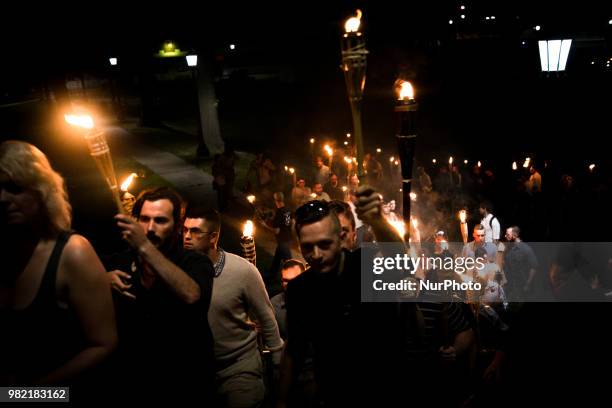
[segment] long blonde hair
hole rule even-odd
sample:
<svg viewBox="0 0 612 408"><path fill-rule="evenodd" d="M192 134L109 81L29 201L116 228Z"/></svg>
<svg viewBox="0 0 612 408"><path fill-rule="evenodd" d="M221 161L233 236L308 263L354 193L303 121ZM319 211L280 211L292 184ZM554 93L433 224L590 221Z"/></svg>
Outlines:
<svg viewBox="0 0 612 408"><path fill-rule="evenodd" d="M62 176L52 168L46 155L36 147L26 142L10 140L0 143L0 173L4 173L14 182L22 187L35 191L39 196L45 215L43 223L43 234L49 237L53 237L61 231L70 229L72 217L70 205Z"/></svg>

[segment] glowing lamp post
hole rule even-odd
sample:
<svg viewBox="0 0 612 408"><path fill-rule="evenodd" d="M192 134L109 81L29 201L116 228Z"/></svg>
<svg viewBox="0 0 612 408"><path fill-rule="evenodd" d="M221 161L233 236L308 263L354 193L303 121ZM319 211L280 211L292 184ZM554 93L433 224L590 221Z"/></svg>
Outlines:
<svg viewBox="0 0 612 408"><path fill-rule="evenodd" d="M363 162L364 154L361 115L361 102L366 78L367 56L368 52L365 46L365 39L360 30L362 13L357 9L356 16L347 19L344 26L345 32L342 37L341 43L342 65L351 111L353 123L353 132L356 150L358 171L358 177L362 178L364 174Z"/></svg>
<svg viewBox="0 0 612 408"><path fill-rule="evenodd" d="M66 122L82 131L88 146L90 154L94 160L98 169L104 178L110 190L117 209L121 214L127 214L120 197L118 184L114 169L111 153L103 130L96 129L92 117L86 114L65 114L64 117Z"/></svg>

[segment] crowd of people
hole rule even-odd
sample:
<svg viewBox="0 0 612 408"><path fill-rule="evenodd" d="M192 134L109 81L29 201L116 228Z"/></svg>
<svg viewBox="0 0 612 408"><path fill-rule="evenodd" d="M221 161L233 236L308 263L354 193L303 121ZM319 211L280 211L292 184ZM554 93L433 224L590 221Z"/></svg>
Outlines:
<svg viewBox="0 0 612 408"><path fill-rule="evenodd" d="M394 212L381 194L383 171L370 154L366 159L367 177L362 186L353 174L338 175L317 157L309 187L300 175L280 183L274 182L275 165L261 154L252 164L253 182L248 187L274 215L261 221L275 235L277 243L272 267L282 280L282 291L271 298L258 268L244 257L228 252L219 245L223 217L232 194L234 153L229 151L216 158L214 178L220 197L220 211L185 203L177 192L165 186L141 191L130 214L115 215L118 235L127 245L126 251L100 258L87 239L71 230L71 209L63 179L54 171L44 153L26 142L10 141L0 144L0 219L4 267L0 279L0 362L0 386L71 385L74 400L122 399L136 402L197 401L219 407L397 406L397 400L421 406L486 406L503 392L509 356L520 352L512 342L518 335L512 333L536 284L548 276L554 289L562 289L579 267L564 263L563 256L544 266L530 245L521 240L521 227L502 223L486 200L478 205L479 219L473 230L473 238L455 254L442 224L436 226L429 250L427 239L409 244L389 221ZM444 259L459 256L486 259L486 268L461 274L438 268L423 271L419 279L479 280L485 284L479 293L457 293L451 303L425 291L416 302L363 303L360 296L363 245L376 242L391 243L407 254L416 247ZM419 204L431 203L452 214L467 179L454 168L449 172L442 168L433 183L423 168L417 169ZM604 299L610 290L612 258L605 253L600 272L589 276L589 288ZM530 194L541 194L542 176L529 177ZM300 259L292 257L291 247L295 239L299 245Z"/></svg>

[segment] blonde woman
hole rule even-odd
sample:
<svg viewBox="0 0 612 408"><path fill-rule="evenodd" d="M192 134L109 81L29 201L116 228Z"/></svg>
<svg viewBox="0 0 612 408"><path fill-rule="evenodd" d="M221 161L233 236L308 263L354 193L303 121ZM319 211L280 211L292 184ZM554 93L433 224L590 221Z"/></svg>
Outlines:
<svg viewBox="0 0 612 408"><path fill-rule="evenodd" d="M116 325L110 289L104 268L88 240L71 231L71 211L62 177L54 171L44 153L32 145L18 141L7 141L0 144L0 263L0 325L2 332L0 339L0 385L28 385L73 384L81 380L82 375L110 356L117 343Z"/></svg>

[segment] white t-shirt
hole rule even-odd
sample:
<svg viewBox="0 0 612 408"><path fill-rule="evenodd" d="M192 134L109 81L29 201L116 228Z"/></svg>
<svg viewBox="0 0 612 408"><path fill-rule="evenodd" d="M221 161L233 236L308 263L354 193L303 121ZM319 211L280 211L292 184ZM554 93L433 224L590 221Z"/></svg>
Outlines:
<svg viewBox="0 0 612 408"><path fill-rule="evenodd" d="M492 214L488 214L486 217L481 220L481 224L485 230L485 242L489 242L491 243L495 240L500 240L500 233L501 227L499 222L496 216L491 223L491 219L494 217Z"/></svg>

